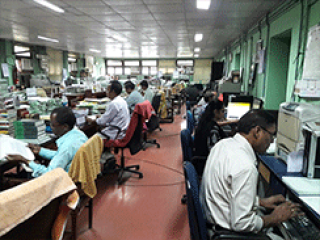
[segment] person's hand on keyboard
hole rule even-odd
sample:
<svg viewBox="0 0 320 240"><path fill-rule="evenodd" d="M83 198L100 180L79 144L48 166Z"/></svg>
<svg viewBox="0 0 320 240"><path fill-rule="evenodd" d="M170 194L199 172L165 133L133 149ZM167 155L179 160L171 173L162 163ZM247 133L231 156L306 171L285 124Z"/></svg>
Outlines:
<svg viewBox="0 0 320 240"><path fill-rule="evenodd" d="M280 193L279 195L275 195L268 198L260 199L260 204L261 206L266 208L269 209L273 209L278 205L286 201L286 200Z"/></svg>
<svg viewBox="0 0 320 240"><path fill-rule="evenodd" d="M289 201L282 203L274 208L273 212L271 214L263 216L264 223L264 227L269 227L277 225L292 218L296 216L300 213L300 209L299 204L293 203Z"/></svg>

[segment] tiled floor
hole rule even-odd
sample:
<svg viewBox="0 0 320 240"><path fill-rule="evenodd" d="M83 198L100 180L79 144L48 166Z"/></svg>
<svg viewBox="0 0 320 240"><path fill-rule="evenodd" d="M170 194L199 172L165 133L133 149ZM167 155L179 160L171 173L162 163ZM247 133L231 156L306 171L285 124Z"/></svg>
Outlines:
<svg viewBox="0 0 320 240"><path fill-rule="evenodd" d="M184 240L190 239L187 210L186 205L181 205L181 198L185 191L184 179L182 167L182 159L180 139L181 122L183 121L181 115L177 115L175 119L174 123L164 124L160 124L163 130L154 132L151 137L156 138L161 146L159 149L153 146L132 156L126 152L126 156L129 156L126 164L140 164L140 170L144 175L143 180L133 175L126 182L121 185L117 184L115 175L111 175L98 179L98 194L94 199L93 228L88 230L86 209L81 215L78 230L78 240L88 240L92 239L99 240L167 240L179 239Z"/></svg>

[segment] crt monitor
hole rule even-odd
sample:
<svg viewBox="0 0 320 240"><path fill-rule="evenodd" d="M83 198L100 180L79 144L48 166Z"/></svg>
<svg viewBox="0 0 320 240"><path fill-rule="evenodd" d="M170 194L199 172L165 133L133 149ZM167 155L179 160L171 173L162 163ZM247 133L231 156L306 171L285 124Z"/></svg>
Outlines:
<svg viewBox="0 0 320 240"><path fill-rule="evenodd" d="M229 102L227 110L227 119L230 120L235 119L239 119L246 113L251 109L251 104L247 102Z"/></svg>

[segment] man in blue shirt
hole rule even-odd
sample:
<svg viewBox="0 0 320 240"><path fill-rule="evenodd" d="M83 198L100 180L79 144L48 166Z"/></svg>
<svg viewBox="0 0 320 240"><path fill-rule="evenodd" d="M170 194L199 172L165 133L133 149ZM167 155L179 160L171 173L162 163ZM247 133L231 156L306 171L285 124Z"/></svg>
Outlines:
<svg viewBox="0 0 320 240"><path fill-rule="evenodd" d="M16 161L24 163L30 167L33 171L32 176L37 177L56 168L63 168L67 173L71 165L72 160L74 156L83 143L85 143L88 139L86 135L81 131L74 128L76 121L76 119L72 110L66 107L61 107L53 110L50 117L50 125L53 132L58 138L56 142L58 148L57 151L50 150L33 144L28 144L33 153L38 155L46 159L50 160L49 166L47 166L30 161L19 155L8 155L7 158L10 161Z"/></svg>
<svg viewBox="0 0 320 240"><path fill-rule="evenodd" d="M128 105L130 112L130 113L133 112L134 109L136 104L140 103L144 101L144 99L141 94L137 91L135 89L135 85L130 81L126 81L124 85L126 91L129 96L126 99L126 101Z"/></svg>

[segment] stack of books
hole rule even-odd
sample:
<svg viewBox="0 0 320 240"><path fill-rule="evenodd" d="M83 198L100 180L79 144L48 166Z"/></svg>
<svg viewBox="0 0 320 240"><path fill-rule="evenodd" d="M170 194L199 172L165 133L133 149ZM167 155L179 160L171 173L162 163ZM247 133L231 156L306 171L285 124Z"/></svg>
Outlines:
<svg viewBox="0 0 320 240"><path fill-rule="evenodd" d="M14 137L17 139L36 139L40 140L47 137L45 130L46 130L46 126L44 122L45 121L33 119L21 119L21 120L13 122L14 130Z"/></svg>
<svg viewBox="0 0 320 240"><path fill-rule="evenodd" d="M14 129L13 122L17 121L17 110L13 109L0 109L0 134L5 134L7 135L14 136Z"/></svg>

